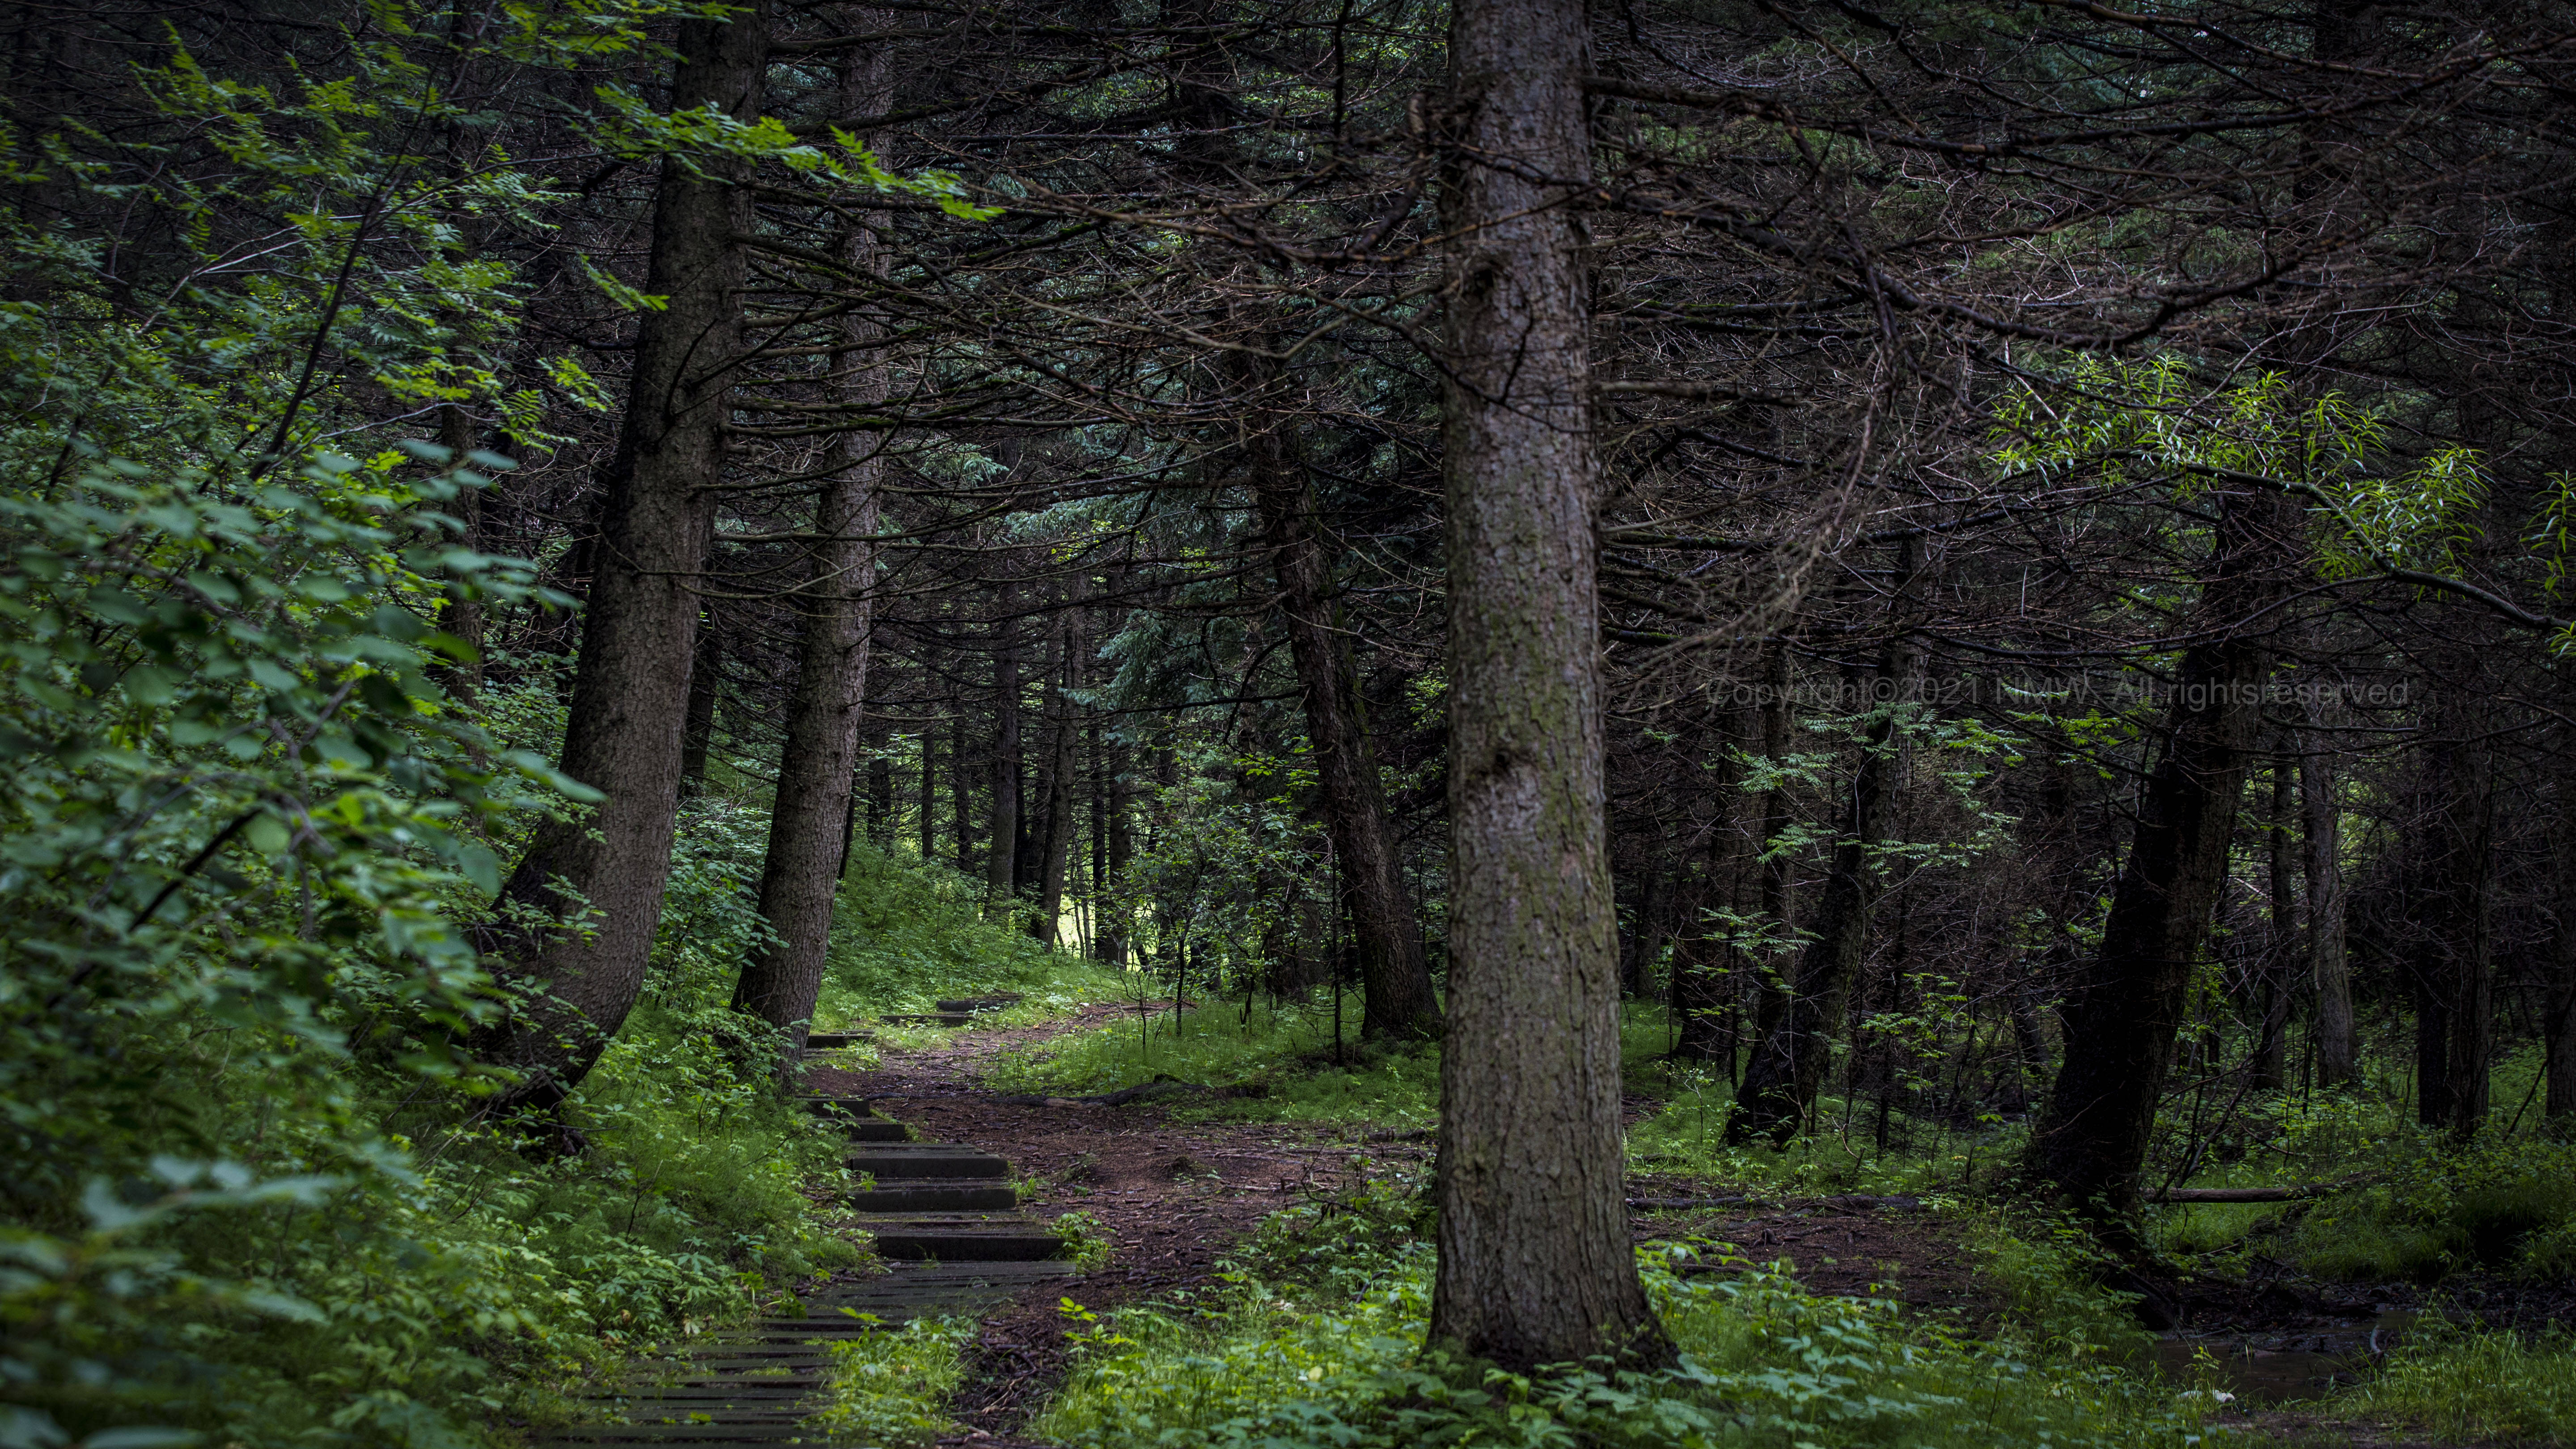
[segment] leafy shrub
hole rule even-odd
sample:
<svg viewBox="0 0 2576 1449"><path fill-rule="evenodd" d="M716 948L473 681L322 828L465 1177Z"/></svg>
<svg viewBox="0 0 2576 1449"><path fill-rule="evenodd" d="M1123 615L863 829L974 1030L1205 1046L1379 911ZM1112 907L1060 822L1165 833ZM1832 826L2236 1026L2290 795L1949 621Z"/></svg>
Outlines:
<svg viewBox="0 0 2576 1449"><path fill-rule="evenodd" d="M873 1449L925 1449L952 1427L945 1414L946 1400L962 1380L962 1349L974 1337L975 1323L969 1318L917 1319L898 1330L868 1334L832 1345L832 1404L806 1422L805 1429L837 1441L866 1445Z"/></svg>

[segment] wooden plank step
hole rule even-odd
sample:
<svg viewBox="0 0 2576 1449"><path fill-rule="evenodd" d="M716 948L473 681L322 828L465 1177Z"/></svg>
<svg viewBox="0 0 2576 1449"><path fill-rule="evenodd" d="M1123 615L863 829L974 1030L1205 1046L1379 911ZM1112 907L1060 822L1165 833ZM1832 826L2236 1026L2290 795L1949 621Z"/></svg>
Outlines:
<svg viewBox="0 0 2576 1449"><path fill-rule="evenodd" d="M850 1195L850 1206L866 1213L895 1213L1007 1209L1017 1206L1017 1190L1006 1183L987 1177L896 1176L877 1172L878 1187Z"/></svg>
<svg viewBox="0 0 2576 1449"><path fill-rule="evenodd" d="M867 1173L878 1179L962 1178L1003 1179L1009 1175L1009 1163L997 1156L954 1143L871 1143L844 1161L849 1170Z"/></svg>
<svg viewBox="0 0 2576 1449"><path fill-rule="evenodd" d="M1065 1250L1061 1239L1043 1222L1013 1214L946 1214L901 1218L870 1226L879 1255L893 1259L929 1259L944 1262L967 1261L1035 1261L1059 1258Z"/></svg>
<svg viewBox="0 0 2576 1449"><path fill-rule="evenodd" d="M866 1031L838 1031L834 1032L814 1032L809 1034L806 1041L807 1048L813 1050L834 1050L874 1042L874 1033Z"/></svg>
<svg viewBox="0 0 2576 1449"><path fill-rule="evenodd" d="M1023 993L1003 992L974 997L938 1000L935 1004L938 1012L947 1014L964 1013L971 1014L1000 1009L1020 1002L1025 999Z"/></svg>
<svg viewBox="0 0 2576 1449"><path fill-rule="evenodd" d="M969 1025L972 1019L970 1013L961 1012L886 1014L880 1020L887 1025L961 1027Z"/></svg>
<svg viewBox="0 0 2576 1449"><path fill-rule="evenodd" d="M799 1105L811 1115L866 1120L876 1117L871 1099L863 1097L810 1096L798 1098Z"/></svg>
<svg viewBox="0 0 2576 1449"><path fill-rule="evenodd" d="M904 1142L910 1140L910 1130L902 1123L891 1119L873 1118L850 1121L847 1131L849 1139L858 1142Z"/></svg>

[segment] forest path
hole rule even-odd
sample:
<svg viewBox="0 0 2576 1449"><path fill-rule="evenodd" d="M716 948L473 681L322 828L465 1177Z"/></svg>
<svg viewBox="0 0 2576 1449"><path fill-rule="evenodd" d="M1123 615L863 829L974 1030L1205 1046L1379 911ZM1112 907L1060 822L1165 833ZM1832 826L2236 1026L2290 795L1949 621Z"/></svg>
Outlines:
<svg viewBox="0 0 2576 1449"><path fill-rule="evenodd" d="M951 1409L962 1429L953 1441L995 1447L1028 1442L1015 1434L1060 1380L1065 1365L1063 1298L1097 1311L1206 1282L1263 1217L1312 1193L1334 1191L1367 1169L1352 1160L1428 1162L1426 1141L1374 1141L1342 1125L1185 1123L1171 1120L1167 1103L1136 1101L1114 1107L1065 1099L1009 1100L988 1079L1000 1057L1063 1033L1136 1020L1138 1005L1098 1004L1037 1025L1012 1028L968 1026L921 1048L883 1047L879 1066L868 1071L821 1067L808 1074L810 1090L835 1097L865 1098L925 1138L969 1144L1008 1159L1018 1173L1021 1211L1046 1223L1070 1211L1087 1214L1086 1235L1108 1244L1106 1263L1080 1275L1033 1281L989 1308L968 1358L968 1380ZM1169 1011L1168 1001L1144 1005L1148 1012Z"/></svg>

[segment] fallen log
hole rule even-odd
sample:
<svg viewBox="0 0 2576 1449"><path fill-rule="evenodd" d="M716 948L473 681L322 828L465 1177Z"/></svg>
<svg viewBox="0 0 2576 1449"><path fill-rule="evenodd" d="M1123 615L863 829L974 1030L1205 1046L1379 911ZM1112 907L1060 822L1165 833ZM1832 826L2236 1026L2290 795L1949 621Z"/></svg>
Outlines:
<svg viewBox="0 0 2576 1449"><path fill-rule="evenodd" d="M2172 1203L2262 1203L2295 1201L2324 1196L2342 1190L2351 1184L2338 1183L2264 1187L2220 1188L2173 1188L2155 1194L2150 1201Z"/></svg>

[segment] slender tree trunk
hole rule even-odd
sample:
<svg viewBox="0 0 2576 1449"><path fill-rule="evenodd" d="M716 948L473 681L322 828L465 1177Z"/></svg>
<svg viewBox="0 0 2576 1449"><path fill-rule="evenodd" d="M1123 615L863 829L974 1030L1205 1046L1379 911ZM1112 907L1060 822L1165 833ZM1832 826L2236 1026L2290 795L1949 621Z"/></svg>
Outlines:
<svg viewBox="0 0 2576 1449"><path fill-rule="evenodd" d="M2543 1028L2547 1080L2546 1119L2563 1132L2576 1124L2576 798L2562 788L2558 817L2552 834L2553 906L2554 916L2550 956L2550 971Z"/></svg>
<svg viewBox="0 0 2576 1449"><path fill-rule="evenodd" d="M704 788L720 694L722 658L722 637L709 616L697 625L691 656L685 706L681 776L683 792L694 795ZM692 609L699 608L698 601L692 599Z"/></svg>
<svg viewBox="0 0 2576 1449"><path fill-rule="evenodd" d="M1129 758L1126 745L1112 739L1104 751L1105 839L1104 874L1099 911L1100 924L1095 935L1095 955L1103 962L1122 966L1127 963L1131 914L1121 897L1133 851L1131 799L1127 781Z"/></svg>
<svg viewBox="0 0 2576 1449"><path fill-rule="evenodd" d="M1687 1061L1714 1061L1733 1050L1733 1033L1728 1011L1736 996L1725 962L1729 954L1721 941L1710 934L1710 923L1704 919L1718 874L1691 873L1675 886L1677 924L1673 938L1669 997L1676 1022L1672 1056Z"/></svg>
<svg viewBox="0 0 2576 1449"><path fill-rule="evenodd" d="M694 586L713 534L710 481L723 476L728 368L740 342L743 258L733 238L745 229L727 161L704 159L696 169L671 159L660 170L645 291L668 298L665 308L643 314L617 447L601 479L604 504L561 768L603 796L593 814L541 827L501 892L502 905L580 923L578 928L531 928L505 909L483 927L480 943L498 978L545 989L542 1005L476 1035L479 1052L522 1073L515 1086L487 1102L487 1112L548 1112L584 1076L631 1009L642 985L670 866L699 602ZM747 122L760 112L768 41L768 0L749 0L724 23L687 19L678 26L672 102L676 110L711 104Z"/></svg>
<svg viewBox="0 0 2576 1449"><path fill-rule="evenodd" d="M1867 854L1880 833L1882 808L1890 796L1901 742L1898 731L1907 701L1890 700L1871 724L1849 791L1843 829L1812 925L1813 938L1799 956L1784 1004L1756 1047L1739 1088L1726 1133L1728 1143L1741 1144L1759 1136L1783 1144L1795 1134L1822 1087L1830 1063L1834 1031L1844 1016L1846 998L1867 948L1873 887ZM1878 678L1904 680L1909 675L1897 646Z"/></svg>
<svg viewBox="0 0 2576 1449"><path fill-rule="evenodd" d="M2457 708L2435 708L2437 737L2428 747L2427 769L2436 813L2427 837L2436 854L2430 874L2430 950L2426 963L2428 996L2439 997L2438 1027L2427 1034L2428 1049L2443 1057L2441 1094L2426 1093L2424 1124L2444 1126L2463 1140L2475 1135L2488 1119L2493 1042L2493 765L2481 740L2483 721L2463 696Z"/></svg>
<svg viewBox="0 0 2576 1449"><path fill-rule="evenodd" d="M1031 935L1052 949L1058 944L1066 878L1075 821L1074 786L1077 726L1065 687L1080 687L1073 675L1078 645L1070 613L1058 621L1057 682L1050 685L1050 735L1045 827L1039 853L1037 910L1031 922Z"/></svg>
<svg viewBox="0 0 2576 1449"><path fill-rule="evenodd" d="M2286 748L2270 761L2270 804L2266 840L2268 863L2269 920L2259 992L2261 1018L2251 1084L2255 1090L2279 1091L2287 1079L2291 968L2297 956L2296 903L2291 844L2294 828L2292 800L2292 760Z"/></svg>
<svg viewBox="0 0 2576 1449"><path fill-rule="evenodd" d="M893 762L883 750L891 745L890 737L868 763L868 794L872 843L885 852L891 850L896 831L896 812Z"/></svg>
<svg viewBox="0 0 2576 1449"><path fill-rule="evenodd" d="M800 617L799 655L758 897L773 938L748 953L734 995L734 1007L787 1033L800 1055L826 964L834 904L855 808L856 765L867 681L882 439L874 433L844 432L830 443L837 456L816 503L812 537L805 547L805 580L793 598ZM882 403L886 393L879 326L861 310L846 315L832 364L843 403L862 411ZM844 57L838 111L851 118L881 114L891 102L892 70L883 51L860 50ZM884 261L873 232L863 223L850 226L839 241L840 259L851 276L879 275Z"/></svg>
<svg viewBox="0 0 2576 1449"><path fill-rule="evenodd" d="M968 763L967 725L962 710L951 717L951 792L956 866L961 873L972 874L977 866L974 848L972 786Z"/></svg>
<svg viewBox="0 0 2576 1449"><path fill-rule="evenodd" d="M1300 680L1324 823L1341 868L1365 1002L1362 1035L1374 1039L1414 1039L1438 1036L1441 1020L1420 928L1401 877L1397 840L1378 775L1346 632L1338 627L1330 569L1324 553L1313 494L1274 428L1249 433L1243 445L1282 597L1282 610Z"/></svg>
<svg viewBox="0 0 2576 1449"><path fill-rule="evenodd" d="M2340 809L2328 740L2320 728L2326 710L2321 691L2311 690L2305 706L2309 728L2302 732L2300 783L2304 822L2303 861L2306 883L2309 976L2316 996L2314 1023L2317 1082L2323 1086L2341 1086L2354 1080L2357 1068L2357 1042L2345 935L2347 907L2340 858Z"/></svg>
<svg viewBox="0 0 2576 1449"><path fill-rule="evenodd" d="M1785 784L1776 784L1764 793L1762 815L1760 911L1783 941L1789 939L1794 928L1793 861L1790 852L1775 847L1791 825L1791 800ZM1775 766L1786 756L1793 715L1790 694L1790 658L1786 639L1774 638L1765 647L1763 684L1760 694L1760 732L1763 757ZM1780 970L1784 952L1771 952L1757 965L1755 1040L1765 1039L1775 1027L1789 997Z"/></svg>
<svg viewBox="0 0 2576 1449"><path fill-rule="evenodd" d="M1018 913L1018 854L1021 831L1021 688L1016 622L1009 618L1014 602L1011 590L1006 584L998 595L1003 619L997 626L994 659L995 730L990 771L989 832L987 851L987 917L1009 923Z"/></svg>
<svg viewBox="0 0 2576 1449"><path fill-rule="evenodd" d="M1442 221L1452 235L1443 443L1447 498L1451 853L1450 1007L1443 1063L1431 1341L1518 1370L1609 1355L1651 1364L1671 1354L1637 1277L1622 1191L1617 967L1604 835L1594 504L1597 477L1588 396L1589 279L1584 237L1563 196L1524 177L1586 177L1591 147L1579 83L1592 49L1582 0L1462 0L1453 12L1450 53L1457 135L1471 160L1455 161Z"/></svg>
<svg viewBox="0 0 2576 1449"><path fill-rule="evenodd" d="M936 726L925 724L920 733L919 743L917 793L919 857L925 866L934 860L937 852L936 815L937 799L935 761L937 735Z"/></svg>
<svg viewBox="0 0 2576 1449"><path fill-rule="evenodd" d="M462 589L451 590L439 613L439 628L459 642L468 656L437 669L437 677L443 689L470 703L481 694L484 681L483 659L487 620L485 605ZM484 488L460 486L445 508L461 527L455 544L460 548L480 552L484 542L481 520ZM467 455L473 449L470 422L464 408L451 404L440 407L440 444L449 451L447 466L454 471L474 468Z"/></svg>
<svg viewBox="0 0 2576 1449"><path fill-rule="evenodd" d="M2249 756L2258 741L2268 654L2251 628L2276 589L2271 566L2288 555L2295 516L2277 498L2237 494L2222 499L2215 551L2195 633L2203 640L2185 650L2165 726L2165 756L2146 782L2128 862L2117 882L2094 970L2074 983L2064 1010L2064 1060L2031 1142L2027 1167L2071 1206L2092 1215L2114 1240L2131 1244L2139 1182L2196 961L2227 876L2228 854Z"/></svg>

